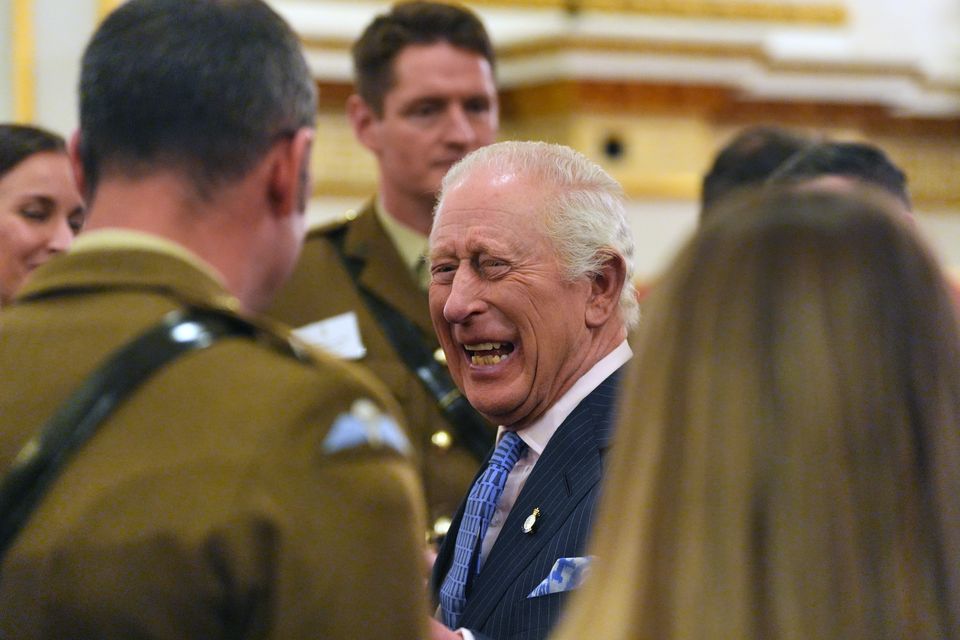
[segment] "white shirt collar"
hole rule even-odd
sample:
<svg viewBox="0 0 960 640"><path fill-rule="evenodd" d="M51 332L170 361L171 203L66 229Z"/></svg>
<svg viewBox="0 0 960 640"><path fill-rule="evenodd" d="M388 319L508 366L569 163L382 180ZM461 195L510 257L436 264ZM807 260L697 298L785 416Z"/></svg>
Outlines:
<svg viewBox="0 0 960 640"><path fill-rule="evenodd" d="M573 384L539 419L516 433L539 457L558 428L583 399L593 391L605 380L624 364L632 358L633 352L625 339L622 343L599 361ZM497 443L506 429L500 425L497 436Z"/></svg>

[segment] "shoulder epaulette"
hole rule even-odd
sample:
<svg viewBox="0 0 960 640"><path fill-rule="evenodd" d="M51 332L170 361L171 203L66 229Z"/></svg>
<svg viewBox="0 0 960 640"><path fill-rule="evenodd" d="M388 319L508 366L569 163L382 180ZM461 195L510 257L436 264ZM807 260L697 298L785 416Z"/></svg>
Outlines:
<svg viewBox="0 0 960 640"><path fill-rule="evenodd" d="M348 209L348 210L334 217L321 220L310 226L307 232L307 237L325 236L345 226L357 218L360 213L354 209Z"/></svg>

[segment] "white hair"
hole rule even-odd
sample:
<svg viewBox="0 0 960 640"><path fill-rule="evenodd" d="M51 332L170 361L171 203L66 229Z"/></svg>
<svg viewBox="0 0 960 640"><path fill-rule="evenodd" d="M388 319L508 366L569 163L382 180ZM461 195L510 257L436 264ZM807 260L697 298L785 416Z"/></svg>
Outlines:
<svg viewBox="0 0 960 640"><path fill-rule="evenodd" d="M569 281L600 273L604 262L612 255L619 256L625 264L626 276L619 300L620 317L629 330L639 321L639 307L633 282L634 264L634 243L625 213L624 195L620 184L598 165L582 154L566 146L532 141L508 141L485 146L469 154L451 168L443 179L435 212L440 209L446 193L454 186L462 182L473 172L487 170L502 174L517 173L542 181L546 197L544 216L547 234Z"/></svg>

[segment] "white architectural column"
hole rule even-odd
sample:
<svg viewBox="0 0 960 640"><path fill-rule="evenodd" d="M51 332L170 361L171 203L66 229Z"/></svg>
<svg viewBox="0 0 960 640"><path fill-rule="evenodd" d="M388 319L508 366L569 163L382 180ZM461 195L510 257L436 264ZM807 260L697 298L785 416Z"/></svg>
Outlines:
<svg viewBox="0 0 960 640"><path fill-rule="evenodd" d="M67 136L77 126L77 88L80 60L84 46L92 33L99 17L109 6L102 0L0 0L0 83L0 121L17 121L35 123Z"/></svg>
<svg viewBox="0 0 960 640"><path fill-rule="evenodd" d="M35 34L35 108L34 121L67 137L76 127L78 121L77 90L82 52L97 23L99 6L97 0L34 0Z"/></svg>

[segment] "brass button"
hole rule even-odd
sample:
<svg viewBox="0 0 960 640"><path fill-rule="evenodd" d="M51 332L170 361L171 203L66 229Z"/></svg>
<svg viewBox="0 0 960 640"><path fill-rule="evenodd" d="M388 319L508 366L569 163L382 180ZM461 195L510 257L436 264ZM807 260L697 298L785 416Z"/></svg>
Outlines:
<svg viewBox="0 0 960 640"><path fill-rule="evenodd" d="M349 209L342 215L347 221L351 221L355 220L358 216L358 212L353 209Z"/></svg>
<svg viewBox="0 0 960 640"><path fill-rule="evenodd" d="M437 348L434 352L433 356L436 362L442 365L446 365L447 363L446 357L444 352L442 348Z"/></svg>
<svg viewBox="0 0 960 640"><path fill-rule="evenodd" d="M450 433L444 430L440 430L432 434L431 439L431 443L435 446L443 450L449 449L453 443Z"/></svg>
<svg viewBox="0 0 960 640"><path fill-rule="evenodd" d="M444 536L448 531L452 523L451 519L445 516L441 516L434 521L432 529L435 536Z"/></svg>

